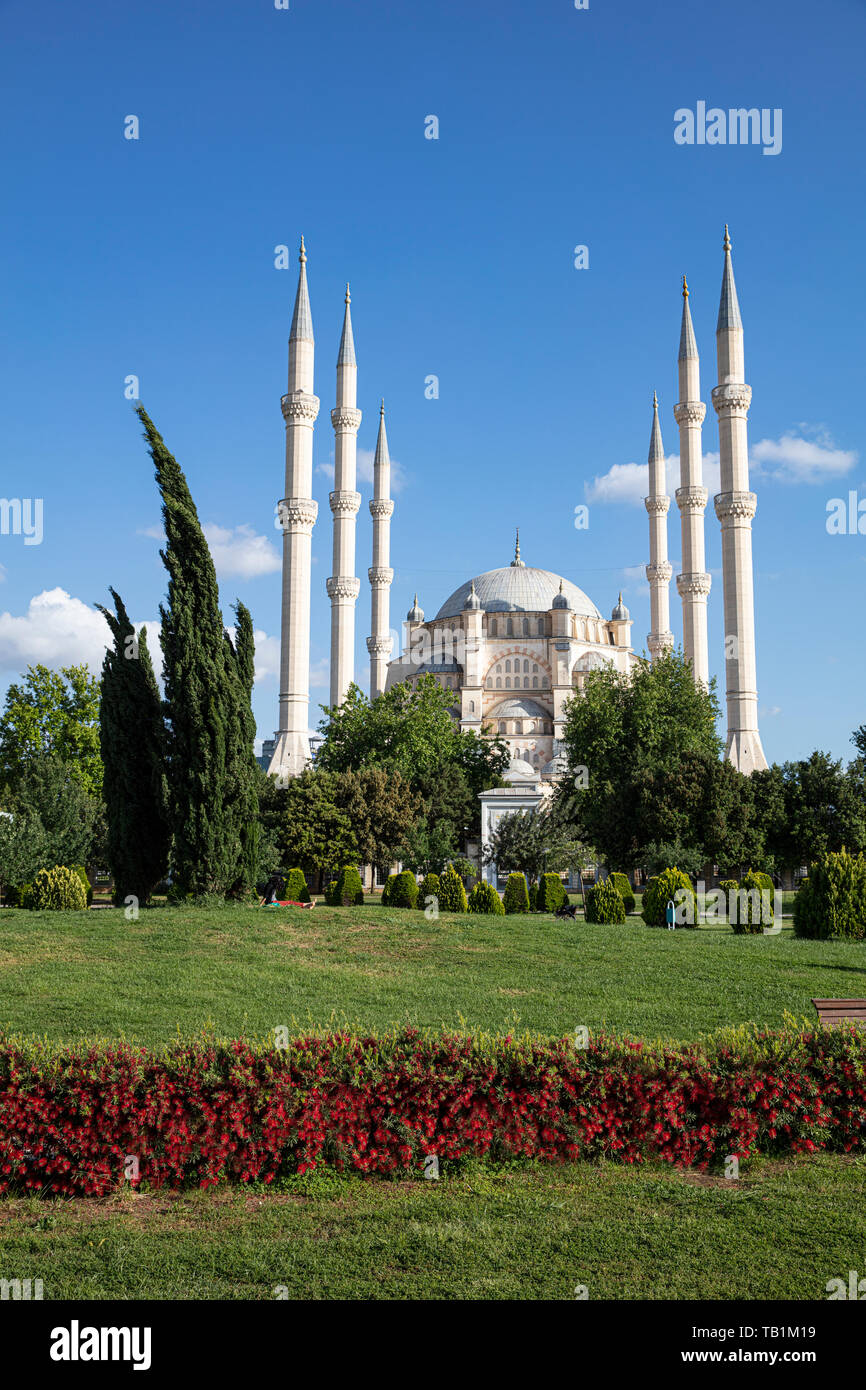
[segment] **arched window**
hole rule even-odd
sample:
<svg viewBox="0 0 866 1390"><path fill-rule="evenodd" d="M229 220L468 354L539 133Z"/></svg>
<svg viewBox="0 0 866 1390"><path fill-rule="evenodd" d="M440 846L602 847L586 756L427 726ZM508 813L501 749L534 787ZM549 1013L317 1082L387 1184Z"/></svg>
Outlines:
<svg viewBox="0 0 866 1390"><path fill-rule="evenodd" d="M513 620L509 618L507 621L506 634L508 636L513 636Z"/></svg>
<svg viewBox="0 0 866 1390"><path fill-rule="evenodd" d="M506 660L505 665L505 671L509 673L511 672L511 664L510 660Z"/></svg>
<svg viewBox="0 0 866 1390"><path fill-rule="evenodd" d="M529 621L527 617L522 620L522 629L523 635L529 636Z"/></svg>
<svg viewBox="0 0 866 1390"><path fill-rule="evenodd" d="M537 689L538 687L538 678L536 675L532 680L532 688Z"/></svg>
<svg viewBox="0 0 866 1390"><path fill-rule="evenodd" d="M486 679L486 688L493 688L493 679L490 675Z"/></svg>
<svg viewBox="0 0 866 1390"><path fill-rule="evenodd" d="M510 677L505 677L505 688L510 689L511 687L511 681Z"/></svg>
<svg viewBox="0 0 866 1390"><path fill-rule="evenodd" d="M501 677L496 677L496 689L502 689L502 684Z"/></svg>
<svg viewBox="0 0 866 1390"><path fill-rule="evenodd" d="M525 676L523 684L524 684L524 688L528 689L530 684L529 676Z"/></svg>
<svg viewBox="0 0 866 1390"><path fill-rule="evenodd" d="M523 665L523 671L527 673L530 669L528 660L524 660Z"/></svg>
<svg viewBox="0 0 866 1390"><path fill-rule="evenodd" d="M545 630L544 619L539 617L537 625L537 631L538 635L544 635Z"/></svg>
<svg viewBox="0 0 866 1390"><path fill-rule="evenodd" d="M470 700L469 707L470 713L475 713L475 702Z"/></svg>
<svg viewBox="0 0 866 1390"><path fill-rule="evenodd" d="M489 625L489 635L492 637L496 637L498 633L498 625L496 619L491 619Z"/></svg>
<svg viewBox="0 0 866 1390"><path fill-rule="evenodd" d="M498 730L499 734L503 735L507 733L506 725L505 721L499 721L498 726Z"/></svg>

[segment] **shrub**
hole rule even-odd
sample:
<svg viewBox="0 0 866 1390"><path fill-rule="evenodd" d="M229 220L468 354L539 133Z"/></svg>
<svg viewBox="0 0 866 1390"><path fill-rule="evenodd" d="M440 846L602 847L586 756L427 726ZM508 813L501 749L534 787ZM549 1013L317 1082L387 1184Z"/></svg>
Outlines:
<svg viewBox="0 0 866 1390"><path fill-rule="evenodd" d="M558 874L552 873L546 873L541 875L539 882L537 898L537 910L544 912L555 912L557 908L563 905L566 900L565 890Z"/></svg>
<svg viewBox="0 0 866 1390"><path fill-rule="evenodd" d="M719 882L719 890L725 894L726 904L729 900L729 896L731 892L737 893L739 886L737 879L726 879Z"/></svg>
<svg viewBox="0 0 866 1390"><path fill-rule="evenodd" d="M331 896L325 900L332 906L363 905L363 889L359 872L357 868L352 866L344 866L333 883Z"/></svg>
<svg viewBox="0 0 866 1390"><path fill-rule="evenodd" d="M0 1191L49 1196L99 1196L124 1188L124 1155L140 1155L137 1183L169 1189L271 1181L323 1165L366 1176L419 1172L431 1152L447 1163L481 1159L504 1164L535 1159L552 1163L604 1160L628 1164L655 1162L720 1172L727 1159L827 1151L857 1155L866 1152L866 1032L853 1027L802 1030L738 1032L692 1044L648 1044L595 1033L583 1051L566 1039L480 1037L409 1030L362 1037L347 1032L297 1038L286 1050L244 1039L177 1042L155 1052L126 1042L73 1044L58 1049L37 1041L0 1039Z"/></svg>
<svg viewBox="0 0 866 1390"><path fill-rule="evenodd" d="M29 904L36 910L84 910L87 905L85 889L78 874L74 870L64 866L56 866L50 869L41 869L34 878Z"/></svg>
<svg viewBox="0 0 866 1390"><path fill-rule="evenodd" d="M391 907L404 908L415 908L418 900L419 890L415 876L409 870L404 870L394 878L387 905Z"/></svg>
<svg viewBox="0 0 866 1390"><path fill-rule="evenodd" d="M310 895L304 872L297 867L290 870L285 876L283 894L286 899L293 902L310 902Z"/></svg>
<svg viewBox="0 0 866 1390"><path fill-rule="evenodd" d="M391 896L393 891L393 887L398 875L394 873L388 876L382 890L381 901L381 906L389 906L391 903Z"/></svg>
<svg viewBox="0 0 866 1390"><path fill-rule="evenodd" d="M438 874L431 872L426 875L422 881L419 890L417 904L418 908L423 910L430 906L429 899L435 899L438 907L438 899L440 888L440 879Z"/></svg>
<svg viewBox="0 0 866 1390"><path fill-rule="evenodd" d="M769 874L759 871L753 871L762 891L766 891L773 895L775 890L775 886L772 878Z"/></svg>
<svg viewBox="0 0 866 1390"><path fill-rule="evenodd" d="M443 912L458 912L465 913L467 909L467 899L463 882L453 866L449 865L440 877L438 894L439 910Z"/></svg>
<svg viewBox="0 0 866 1390"><path fill-rule="evenodd" d="M74 865L73 870L79 877L85 889L86 901L87 908L92 904L93 898L93 890L85 867L81 865Z"/></svg>
<svg viewBox="0 0 866 1390"><path fill-rule="evenodd" d="M844 849L839 852L825 854L811 868L809 878L803 882L794 900L793 914L795 934L800 937L862 940L866 935L866 856L851 855Z"/></svg>
<svg viewBox="0 0 866 1390"><path fill-rule="evenodd" d="M529 900L529 911L535 911L537 907L538 889L538 883L534 880L529 886L528 896Z"/></svg>
<svg viewBox="0 0 866 1390"><path fill-rule="evenodd" d="M31 907L32 891L32 883L24 883L17 885L11 885L7 888L5 893L6 905L10 907L27 908Z"/></svg>
<svg viewBox="0 0 866 1390"><path fill-rule="evenodd" d="M622 899L626 914L634 914L636 903L634 893L626 874L615 872L610 874L610 879Z"/></svg>
<svg viewBox="0 0 866 1390"><path fill-rule="evenodd" d="M644 922L650 926L666 927L666 908L668 900L673 900L676 911L676 925L697 926L697 900L690 881L685 873L676 868L669 868L659 875L649 880L643 896L642 915ZM678 893L688 894L685 899L676 897ZM684 924L682 920L684 910L686 919Z"/></svg>
<svg viewBox="0 0 866 1390"><path fill-rule="evenodd" d="M496 888L491 884L480 880L473 888L468 898L468 909L469 913L493 915L504 915L506 910Z"/></svg>
<svg viewBox="0 0 866 1390"><path fill-rule="evenodd" d="M327 905L335 905L334 895L336 887L336 879L330 881L325 885L324 896L324 900Z"/></svg>
<svg viewBox="0 0 866 1390"><path fill-rule="evenodd" d="M613 881L613 875L587 891L586 897L585 920L590 923L603 924L621 924L626 922L626 911L622 896Z"/></svg>
<svg viewBox="0 0 866 1390"><path fill-rule="evenodd" d="M729 900L729 922L735 934L761 934L765 925L772 925L772 891L769 902L763 897L763 889L760 879L768 877L749 871L743 879L733 900Z"/></svg>
<svg viewBox="0 0 866 1390"><path fill-rule="evenodd" d="M529 912L530 903L526 877L523 873L511 873L509 877L504 891L503 900L504 911L508 914Z"/></svg>

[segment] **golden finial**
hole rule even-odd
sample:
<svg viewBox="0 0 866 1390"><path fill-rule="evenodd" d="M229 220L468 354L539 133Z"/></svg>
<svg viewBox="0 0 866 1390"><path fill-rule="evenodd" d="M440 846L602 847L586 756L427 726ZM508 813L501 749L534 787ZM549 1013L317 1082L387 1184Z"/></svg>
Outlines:
<svg viewBox="0 0 866 1390"><path fill-rule="evenodd" d="M304 239L303 235L301 236L300 247L299 260L301 264L305 263L307 258L305 248Z"/></svg>
<svg viewBox="0 0 866 1390"><path fill-rule="evenodd" d="M682 280L682 295L686 300L689 296L689 291L686 277L687 276L683 275Z"/></svg>
<svg viewBox="0 0 866 1390"><path fill-rule="evenodd" d="M726 222L725 226L724 247L725 252L730 251L731 245L731 240L729 234L728 224Z"/></svg>

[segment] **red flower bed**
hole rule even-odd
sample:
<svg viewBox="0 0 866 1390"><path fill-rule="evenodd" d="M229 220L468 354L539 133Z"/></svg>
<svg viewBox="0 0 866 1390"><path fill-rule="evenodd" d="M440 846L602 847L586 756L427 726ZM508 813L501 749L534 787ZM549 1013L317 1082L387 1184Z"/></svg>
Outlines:
<svg viewBox="0 0 866 1390"><path fill-rule="evenodd" d="M684 1167L721 1168L729 1155L866 1149L866 1033L851 1029L736 1034L700 1045L660 1046L601 1036L580 1052L567 1041L418 1034L414 1029L381 1037L302 1037L282 1051L246 1040L221 1042L205 1039L154 1053L122 1043L63 1048L0 1039L0 1190L46 1191L57 1194L101 1194L127 1180L152 1186L264 1181L326 1163L340 1169L387 1175L421 1167L428 1153L446 1161L481 1155L494 1161L520 1157L559 1161L604 1155L630 1164L656 1157Z"/></svg>

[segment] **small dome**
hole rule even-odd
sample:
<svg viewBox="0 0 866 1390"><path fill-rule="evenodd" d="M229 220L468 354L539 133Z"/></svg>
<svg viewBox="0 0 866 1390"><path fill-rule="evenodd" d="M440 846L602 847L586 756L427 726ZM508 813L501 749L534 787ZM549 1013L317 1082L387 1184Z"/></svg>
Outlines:
<svg viewBox="0 0 866 1390"><path fill-rule="evenodd" d="M564 586L561 579L558 593L554 598L551 606L553 609L566 610L569 608L569 602L564 592Z"/></svg>
<svg viewBox="0 0 866 1390"><path fill-rule="evenodd" d="M613 608L612 620L617 621L630 620L630 616L628 608L624 605L621 591L620 591L617 605Z"/></svg>
<svg viewBox="0 0 866 1390"><path fill-rule="evenodd" d="M511 760L503 775L503 780L510 784L518 783L526 781L537 781L539 774L528 762L522 759L515 758Z"/></svg>
<svg viewBox="0 0 866 1390"><path fill-rule="evenodd" d="M407 612L407 621L414 623L419 623L424 621L424 612L419 606L417 593L415 593L413 607Z"/></svg>
<svg viewBox="0 0 866 1390"><path fill-rule="evenodd" d="M465 607L466 610L475 611L481 610L482 604L475 588L475 584L473 579L470 594L466 600Z"/></svg>

